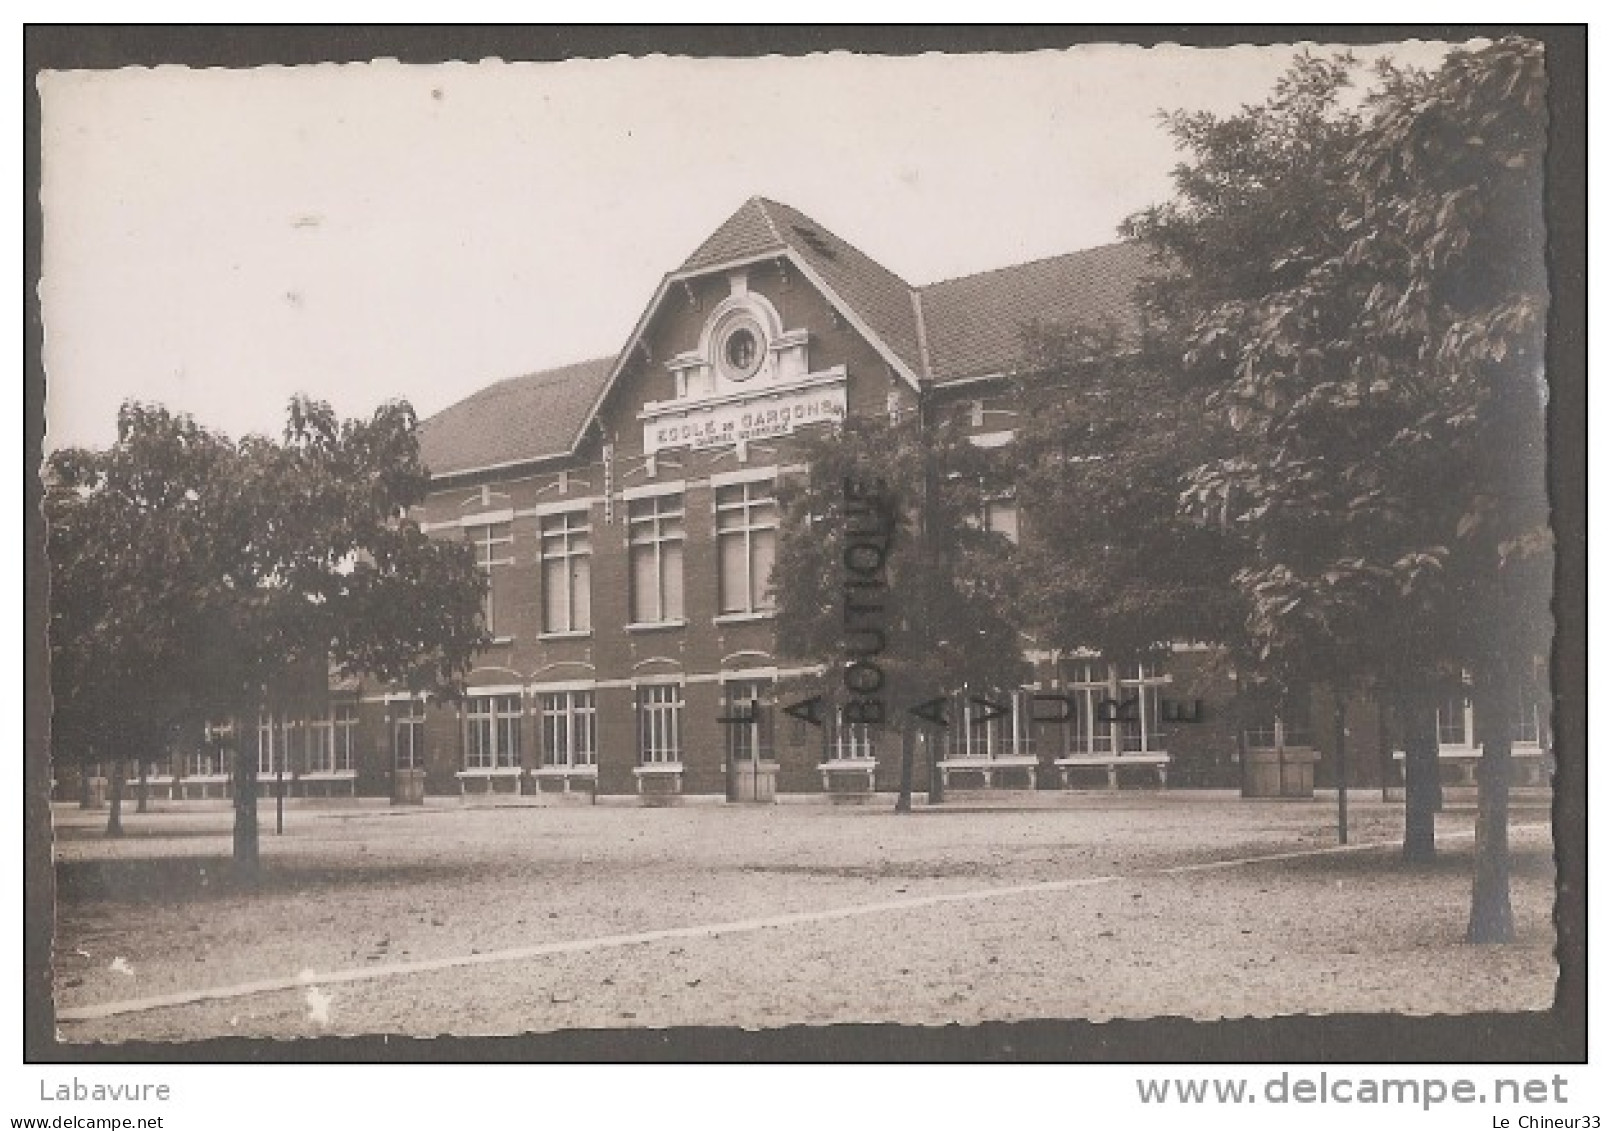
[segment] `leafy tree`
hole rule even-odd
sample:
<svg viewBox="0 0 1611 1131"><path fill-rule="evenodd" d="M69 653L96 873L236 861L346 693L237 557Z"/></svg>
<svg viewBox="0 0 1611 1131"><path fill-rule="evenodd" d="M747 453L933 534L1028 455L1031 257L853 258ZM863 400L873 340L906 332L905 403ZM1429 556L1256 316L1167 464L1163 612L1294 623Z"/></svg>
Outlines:
<svg viewBox="0 0 1611 1131"><path fill-rule="evenodd" d="M46 465L44 505L51 576L50 629L53 755L58 761L72 753L84 765L109 759L114 765L114 785L108 833L121 832L121 784L130 754L142 763L157 756L174 722L197 709L191 660L197 643L196 597L201 587L205 546L210 538L209 487L232 457L229 444L183 417L131 402L119 414L117 444L104 451L65 449L52 454Z"/></svg>
<svg viewBox="0 0 1611 1131"><path fill-rule="evenodd" d="M1040 328L1034 333L1037 363L1020 391L1025 422L1013 454L1023 524L1015 578L1025 625L1039 644L1065 653L1090 648L1113 662L1149 661L1180 639L1235 647L1241 638L1242 604L1225 583L1234 566L1236 545L1219 529L1182 516L1178 501L1184 475L1215 453L1223 425L1202 409L1203 394L1153 340L1142 348L1113 328Z"/></svg>
<svg viewBox="0 0 1611 1131"><path fill-rule="evenodd" d="M880 703L879 721L902 737L900 811L909 811L916 735L922 724L907 709L960 689L982 696L1020 686L1025 672L1021 640L1010 617L1012 571L1001 568L1012 547L1004 536L986 530L980 521L986 492L998 473L989 454L967 442L958 425L924 410L896 421L855 419L798 441L797 457L808 470L781 486L782 534L771 582L778 604L778 648L784 655L825 664L824 677L798 685L842 705L855 700ZM931 757L931 796L938 789L938 775Z"/></svg>
<svg viewBox="0 0 1611 1131"><path fill-rule="evenodd" d="M1480 50L1454 52L1435 75L1382 70L1382 86L1367 102L1375 118L1346 155L1344 189L1331 203L1333 220L1293 239L1281 258L1282 274L1266 295L1221 303L1197 325L1195 347L1227 375L1222 397L1244 449L1197 474L1192 498L1200 506L1229 513L1254 534L1259 560L1237 576L1254 609L1254 630L1271 653L1302 650L1325 636L1342 663L1371 667L1404 695L1424 737L1438 687L1469 672L1483 750L1470 940L1498 941L1512 938L1506 836L1511 717L1517 673L1547 646L1551 551L1543 486L1543 281L1542 167L1545 77L1540 47L1511 39Z"/></svg>
<svg viewBox="0 0 1611 1131"><path fill-rule="evenodd" d="M180 717L232 717L241 723L323 688L330 670L452 693L486 639L479 617L483 583L466 546L430 540L406 514L424 496L430 479L419 461L414 413L404 402L385 404L366 420L338 421L328 405L298 398L291 405L282 442L251 435L235 444L160 409L124 406L117 445L106 452L63 452L54 460L51 511L57 717L69 721L68 733L104 735L123 707L167 721ZM256 872L258 851L255 768L237 748L234 761L235 861L244 874ZM116 563L110 577L97 575L105 562Z"/></svg>
<svg viewBox="0 0 1611 1131"><path fill-rule="evenodd" d="M1223 118L1201 112L1166 115L1166 125L1192 159L1175 169L1176 198L1131 217L1125 232L1153 249L1160 271L1143 293L1152 353L1185 365L1180 380L1231 427L1197 452L1219 448L1188 478L1187 511L1241 543L1228 561L1247 612L1242 668L1278 688L1327 683L1338 698L1354 688L1389 695L1398 702L1406 740L1406 857L1421 858L1433 852L1433 814L1439 806L1435 709L1446 683L1423 623L1406 616L1387 576L1365 568L1384 543L1352 503L1370 490L1354 480L1393 420L1378 390L1372 403L1384 411L1362 413L1352 421L1314 419L1313 450L1302 450L1270 423L1277 413L1276 394L1258 384L1243 344L1258 332L1278 332L1308 311L1293 295L1319 258L1343 256L1357 235L1357 216L1368 203L1369 189L1354 173L1354 154L1369 135L1367 106L1350 97L1357 66L1352 56L1298 57L1267 100ZM1322 384L1314 354L1285 359L1298 387Z"/></svg>

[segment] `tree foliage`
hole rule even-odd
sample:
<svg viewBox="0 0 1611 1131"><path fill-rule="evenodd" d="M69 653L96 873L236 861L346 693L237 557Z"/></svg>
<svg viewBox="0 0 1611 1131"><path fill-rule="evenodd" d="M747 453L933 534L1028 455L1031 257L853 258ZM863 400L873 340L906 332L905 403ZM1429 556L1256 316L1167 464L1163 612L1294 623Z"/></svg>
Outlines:
<svg viewBox="0 0 1611 1131"><path fill-rule="evenodd" d="M1379 86L1364 99L1368 129L1353 112L1340 117L1355 134L1326 177L1327 193L1274 211L1282 233L1268 254L1263 287L1196 304L1183 357L1210 380L1236 438L1235 450L1194 473L1185 503L1203 518L1226 517L1246 534L1254 559L1235 575L1261 655L1271 665L1321 658L1335 680L1361 678L1416 693L1427 711L1436 688L1471 673L1485 742L1506 762L1513 675L1548 641L1551 550L1543 485L1543 321L1547 300L1543 271L1542 159L1545 136L1543 57L1536 43L1505 41L1479 50L1454 52L1435 74L1379 68ZM1501 910L1473 914L1473 937L1504 937L1510 929L1507 898ZM1485 773L1486 794L1501 797L1505 766ZM1314 214L1305 223L1284 223L1294 209ZM1495 931L1475 927L1483 916L1499 925Z"/></svg>
<svg viewBox="0 0 1611 1131"><path fill-rule="evenodd" d="M132 721L161 730L183 720L230 716L245 720L309 691L322 696L330 670L452 693L486 636L478 618L483 583L466 546L431 541L406 514L424 496L430 479L419 460L414 413L406 403L383 404L368 420L339 421L327 404L294 399L281 441L251 435L235 442L160 408L130 403L120 412L118 441L104 452L70 448L53 454L47 466L46 512L52 572L52 681L57 749L79 742L115 744ZM256 857L254 775L236 766L237 859L251 867Z"/></svg>
<svg viewBox="0 0 1611 1131"><path fill-rule="evenodd" d="M885 725L903 734L907 771L916 721L907 708L956 691L987 694L1018 687L1024 675L1023 642L1013 624L1013 544L980 522L988 494L1010 487L996 456L967 442L956 422L909 413L900 420L850 419L837 428L801 438L796 455L807 470L781 485L782 533L771 583L778 605L777 638L781 654L827 667L822 678L801 685L841 703L855 696L842 681L847 665L862 655L878 669ZM884 545L877 573L846 566L870 555L854 546Z"/></svg>

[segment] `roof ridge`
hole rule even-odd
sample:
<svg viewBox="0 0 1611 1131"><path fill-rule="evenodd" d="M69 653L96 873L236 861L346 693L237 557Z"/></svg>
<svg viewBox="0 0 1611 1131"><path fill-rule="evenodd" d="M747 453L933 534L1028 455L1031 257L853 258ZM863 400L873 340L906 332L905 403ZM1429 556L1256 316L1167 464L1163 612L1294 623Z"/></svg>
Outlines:
<svg viewBox="0 0 1611 1131"><path fill-rule="evenodd" d="M750 198L750 202L756 205L775 241L787 247L788 243L781 234L769 206L777 204L764 196L756 195Z"/></svg>
<svg viewBox="0 0 1611 1131"><path fill-rule="evenodd" d="M996 267L943 278L927 283L916 285L914 289L924 291L946 285L1000 273L1019 270L1041 264L1085 255L1095 252L1130 246L1140 246L1139 241L1125 240L1117 240L1106 243L1007 264Z"/></svg>

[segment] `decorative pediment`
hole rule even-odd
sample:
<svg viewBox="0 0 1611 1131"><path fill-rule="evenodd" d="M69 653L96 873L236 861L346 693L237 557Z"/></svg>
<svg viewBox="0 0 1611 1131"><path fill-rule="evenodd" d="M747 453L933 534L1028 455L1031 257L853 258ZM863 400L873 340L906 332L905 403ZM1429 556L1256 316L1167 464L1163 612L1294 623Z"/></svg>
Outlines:
<svg viewBox="0 0 1611 1131"><path fill-rule="evenodd" d="M667 364L675 379L677 402L696 402L794 382L809 372L807 330L787 330L776 308L765 296L748 288L746 272L736 271L729 276L731 292L707 317L697 347L673 357Z"/></svg>

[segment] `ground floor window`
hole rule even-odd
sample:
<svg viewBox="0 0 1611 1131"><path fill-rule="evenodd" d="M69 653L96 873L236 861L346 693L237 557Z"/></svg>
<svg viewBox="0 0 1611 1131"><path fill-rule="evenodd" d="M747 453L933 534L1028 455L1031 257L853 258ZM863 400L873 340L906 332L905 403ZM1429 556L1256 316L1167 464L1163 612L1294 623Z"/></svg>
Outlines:
<svg viewBox="0 0 1611 1131"><path fill-rule="evenodd" d="M639 717L640 749L640 762L645 765L681 762L681 720L683 704L681 684L661 684L643 687L638 690L637 703Z"/></svg>
<svg viewBox="0 0 1611 1131"><path fill-rule="evenodd" d="M358 706L352 702L335 705L332 715L332 767L335 773L349 774L354 772L358 716Z"/></svg>
<svg viewBox="0 0 1611 1131"><path fill-rule="evenodd" d="M1158 663L1111 664L1098 659L1078 659L1067 664L1064 692L1072 699L1073 716L1064 723L1063 745L1067 756L1099 756L1113 754L1159 753L1163 751L1161 717L1162 692L1168 681Z"/></svg>
<svg viewBox="0 0 1611 1131"><path fill-rule="evenodd" d="M876 740L874 728L866 723L846 722L844 707L836 709L835 723L830 742L830 757L837 761L876 760Z"/></svg>
<svg viewBox="0 0 1611 1131"><path fill-rule="evenodd" d="M425 765L425 704L423 700L411 699L396 703L392 730L394 761L395 768L399 770L423 769Z"/></svg>
<svg viewBox="0 0 1611 1131"><path fill-rule="evenodd" d="M1033 741L1028 704L1022 692L1012 692L976 696L964 694L954 697L951 714L953 725L946 733L946 759L951 760L992 760L1033 756ZM1006 714L996 715L997 708L1006 708Z"/></svg>
<svg viewBox="0 0 1611 1131"><path fill-rule="evenodd" d="M287 736L284 721L274 713L265 713L258 716L257 773L261 775L271 775L290 770L287 764Z"/></svg>
<svg viewBox="0 0 1611 1131"><path fill-rule="evenodd" d="M544 693L540 695L543 743L542 756L544 766L573 767L590 766L596 763L596 708L593 692L583 690Z"/></svg>
<svg viewBox="0 0 1611 1131"><path fill-rule="evenodd" d="M472 770L511 768L520 766L520 738L521 696L515 694L469 696L466 709L467 739L464 768Z"/></svg>
<svg viewBox="0 0 1611 1131"><path fill-rule="evenodd" d="M1448 697L1439 705L1437 718L1439 746L1464 749L1476 748L1480 743L1475 724L1475 711L1467 691ZM1530 689L1523 687L1517 690L1511 717L1510 739L1513 744L1529 746L1546 746L1548 738L1548 709Z"/></svg>
<svg viewBox="0 0 1611 1131"><path fill-rule="evenodd" d="M182 772L184 776L213 776L223 773L223 760L216 749L206 746L200 746L186 750L182 760Z"/></svg>

